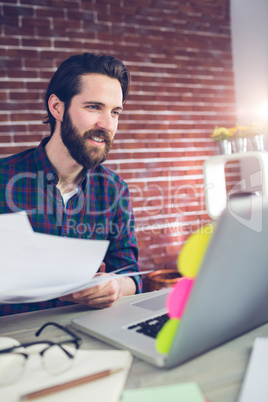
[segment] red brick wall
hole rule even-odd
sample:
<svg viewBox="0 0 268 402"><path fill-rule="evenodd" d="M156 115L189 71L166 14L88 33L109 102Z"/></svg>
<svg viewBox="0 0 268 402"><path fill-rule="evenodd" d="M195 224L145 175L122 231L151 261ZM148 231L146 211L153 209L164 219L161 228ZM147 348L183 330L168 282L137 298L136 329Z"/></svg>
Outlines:
<svg viewBox="0 0 268 402"><path fill-rule="evenodd" d="M48 127L41 124L45 111L43 99L48 80L62 60L75 53L85 52L108 53L123 60L130 69L132 77L131 93L121 118L115 143L106 164L120 175L129 184L135 212L137 233L140 247L140 260L142 269L176 268L176 261L180 248L191 232L207 219L205 208L202 167L204 160L219 151L209 137L215 125L231 125L235 123L234 87L233 80L230 28L229 0L71 0L10 0L0 3L1 16L0 63L1 88L0 93L0 157L15 153L38 144L41 139L49 133Z"/></svg>

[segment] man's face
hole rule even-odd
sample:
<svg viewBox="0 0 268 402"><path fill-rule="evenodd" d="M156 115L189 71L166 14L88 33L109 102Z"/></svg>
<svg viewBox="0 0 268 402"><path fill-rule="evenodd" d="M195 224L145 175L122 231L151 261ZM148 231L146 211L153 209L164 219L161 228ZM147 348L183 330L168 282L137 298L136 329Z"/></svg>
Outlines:
<svg viewBox="0 0 268 402"><path fill-rule="evenodd" d="M122 110L122 91L121 86L118 80L99 74L90 74L81 77L81 92L72 99L69 109L64 114L63 120L61 124L61 137L63 142L72 158L80 165L87 169L94 168L105 160L111 147L118 124L118 119L119 115Z"/></svg>

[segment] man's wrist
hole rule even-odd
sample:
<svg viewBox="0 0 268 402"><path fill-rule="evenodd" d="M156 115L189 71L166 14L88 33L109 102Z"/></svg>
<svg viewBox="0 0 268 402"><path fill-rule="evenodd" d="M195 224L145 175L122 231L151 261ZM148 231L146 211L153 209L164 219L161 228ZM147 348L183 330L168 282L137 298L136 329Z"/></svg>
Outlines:
<svg viewBox="0 0 268 402"><path fill-rule="evenodd" d="M119 284L119 289L118 298L121 297L130 295L134 295L136 292L136 285L134 281L133 281L131 277L124 277L120 278L119 276L118 280Z"/></svg>

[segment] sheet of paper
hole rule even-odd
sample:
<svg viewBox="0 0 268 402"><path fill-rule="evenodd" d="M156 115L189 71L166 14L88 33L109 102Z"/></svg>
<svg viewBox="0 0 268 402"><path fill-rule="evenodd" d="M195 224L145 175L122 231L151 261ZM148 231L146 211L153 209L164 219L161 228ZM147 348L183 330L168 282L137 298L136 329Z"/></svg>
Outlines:
<svg viewBox="0 0 268 402"><path fill-rule="evenodd" d="M193 382L188 382L190 383L186 383L167 385L159 386L155 387L134 389L124 391L120 402L161 402L165 401L170 402L206 402L197 384Z"/></svg>
<svg viewBox="0 0 268 402"><path fill-rule="evenodd" d="M44 301L67 293L71 289L84 284L88 284L99 268L104 258L110 241L66 238L44 234L35 233L29 230L29 224L27 216L20 214L9 214L9 216L5 215L0 215L0 234L1 254L0 275L1 273L0 292L0 302L7 302L11 303L20 302ZM4 227L1 231L1 223L2 217ZM19 226L19 230L15 229Z"/></svg>
<svg viewBox="0 0 268 402"><path fill-rule="evenodd" d="M79 386L75 387L44 397L36 399L36 401L49 402L63 402L86 401L111 402L118 402L124 386L133 359L131 355L128 351L117 351L79 350L73 367L68 371L60 375L52 376L43 369L39 355L33 355L28 359L25 371L23 375L19 381L12 385L0 388L0 401L11 402L18 402L21 395L36 391L44 388L59 384L89 375L104 370L114 368L123 367L123 370L110 376Z"/></svg>
<svg viewBox="0 0 268 402"><path fill-rule="evenodd" d="M0 273L2 279L0 283L0 303L28 303L48 300L82 290L116 278L115 276L93 278L104 258L109 245L109 241L66 238L33 232L26 214L22 213L0 215L0 230L1 256ZM152 271L144 271L140 273L120 273L120 276L134 276L147 274Z"/></svg>
<svg viewBox="0 0 268 402"><path fill-rule="evenodd" d="M65 284L63 285L44 287L25 288L21 289L17 289L13 291L8 291L1 295L0 296L0 303L27 303L36 302L40 301L40 295L44 295L48 301L49 300L58 297L70 294L78 291L96 286L99 284L104 283L116 279L116 276L106 276L104 277L96 277L89 281L88 278L78 283L73 282L69 286ZM130 273L120 274L121 277L128 277L147 274L153 271L148 271L136 272ZM41 299L44 300L44 298Z"/></svg>
<svg viewBox="0 0 268 402"><path fill-rule="evenodd" d="M0 217L0 230L10 229L11 228L14 230L19 231L23 233L33 233L33 230L29 221L27 217L27 215L25 211L21 211L21 212L10 214L1 214Z"/></svg>
<svg viewBox="0 0 268 402"><path fill-rule="evenodd" d="M267 379L268 367L268 338L256 338L254 342L253 347L248 366L244 379L238 402L250 402L254 401L261 402L268 402L268 383Z"/></svg>

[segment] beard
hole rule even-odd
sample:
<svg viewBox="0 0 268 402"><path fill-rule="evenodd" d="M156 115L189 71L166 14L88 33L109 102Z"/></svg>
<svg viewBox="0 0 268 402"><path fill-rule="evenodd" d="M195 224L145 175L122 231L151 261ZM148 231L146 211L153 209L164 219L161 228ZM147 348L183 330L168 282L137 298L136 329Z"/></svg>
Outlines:
<svg viewBox="0 0 268 402"><path fill-rule="evenodd" d="M93 169L106 160L108 152L111 149L112 143L111 137L107 131L102 129L92 129L85 132L82 135L73 124L68 111L64 113L62 124L61 122L61 136L63 143L67 148L69 153L74 160L85 169ZM100 137L104 139L104 147L100 147L89 144L88 138L91 138L92 136L96 137Z"/></svg>

